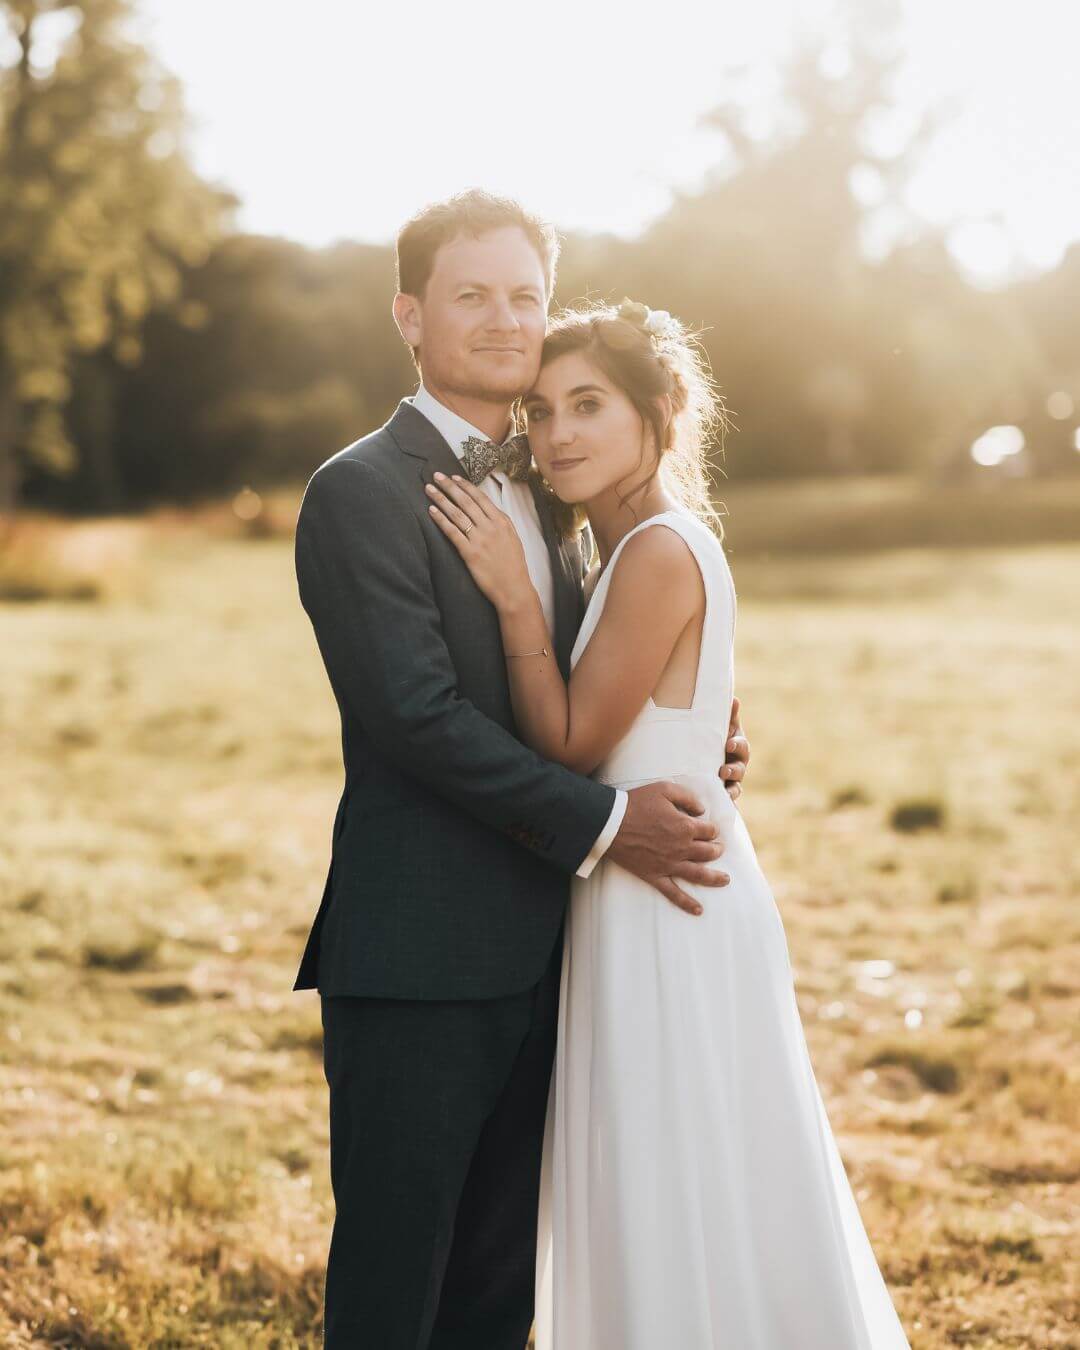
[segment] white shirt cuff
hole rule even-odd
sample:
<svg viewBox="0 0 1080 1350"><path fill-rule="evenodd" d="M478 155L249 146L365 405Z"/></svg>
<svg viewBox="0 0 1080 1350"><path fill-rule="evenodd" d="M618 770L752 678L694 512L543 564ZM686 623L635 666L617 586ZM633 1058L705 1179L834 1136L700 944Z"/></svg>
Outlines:
<svg viewBox="0 0 1080 1350"><path fill-rule="evenodd" d="M628 803L628 794L625 790L615 789L616 797L607 822L590 851L576 872L577 877L586 878L613 841L621 825Z"/></svg>

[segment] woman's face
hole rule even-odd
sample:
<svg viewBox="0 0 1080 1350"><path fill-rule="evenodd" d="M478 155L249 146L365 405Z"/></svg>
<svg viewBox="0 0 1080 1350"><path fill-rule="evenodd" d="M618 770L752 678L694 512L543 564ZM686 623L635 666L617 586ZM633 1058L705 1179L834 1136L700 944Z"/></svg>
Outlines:
<svg viewBox="0 0 1080 1350"><path fill-rule="evenodd" d="M575 352L559 356L543 366L535 384L524 398L530 448L540 470L560 499L569 503L585 502L618 485L624 491L648 475L653 467L652 452L642 452L648 443L644 422L627 395L615 386L583 353Z"/></svg>

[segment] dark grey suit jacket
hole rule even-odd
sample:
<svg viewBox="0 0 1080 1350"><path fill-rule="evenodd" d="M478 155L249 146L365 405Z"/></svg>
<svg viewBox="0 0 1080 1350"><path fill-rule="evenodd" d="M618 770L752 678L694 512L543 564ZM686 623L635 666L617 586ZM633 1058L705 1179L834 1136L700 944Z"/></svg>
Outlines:
<svg viewBox="0 0 1080 1350"><path fill-rule="evenodd" d="M333 828L331 867L293 989L318 988L321 993L424 999L488 998L521 991L540 979L559 932L572 876L590 850L614 806L615 790L543 759L517 739L497 614L430 516L423 486L435 471L459 472L459 464L443 436L405 399L386 425L327 459L307 483L296 528L295 558L300 600L311 620L341 716L345 784ZM555 577L556 656L565 675L582 614L583 557L578 542L560 542L546 501L533 489Z"/></svg>

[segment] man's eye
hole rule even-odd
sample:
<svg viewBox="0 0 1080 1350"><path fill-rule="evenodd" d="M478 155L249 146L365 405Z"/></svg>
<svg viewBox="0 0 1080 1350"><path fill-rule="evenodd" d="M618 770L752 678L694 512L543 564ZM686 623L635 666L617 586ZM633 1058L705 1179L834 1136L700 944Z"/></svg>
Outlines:
<svg viewBox="0 0 1080 1350"><path fill-rule="evenodd" d="M479 293L472 291L461 293L460 299L471 299L478 298Z"/></svg>

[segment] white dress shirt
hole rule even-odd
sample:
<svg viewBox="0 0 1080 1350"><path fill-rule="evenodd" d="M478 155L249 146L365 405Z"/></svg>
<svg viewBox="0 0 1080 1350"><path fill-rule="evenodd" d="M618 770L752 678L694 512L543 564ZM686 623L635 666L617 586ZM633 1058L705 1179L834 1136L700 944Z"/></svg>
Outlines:
<svg viewBox="0 0 1080 1350"><path fill-rule="evenodd" d="M512 521L522 542L529 574L540 599L549 634L554 634L554 585L549 556L529 483L513 481L500 470L492 470L479 487ZM457 458L462 460L464 442L472 436L485 440L492 439L440 402L421 384L411 401L415 409L424 415L442 435ZM618 832L628 803L627 791L616 789L616 798L607 822L575 875L585 878L589 875Z"/></svg>

